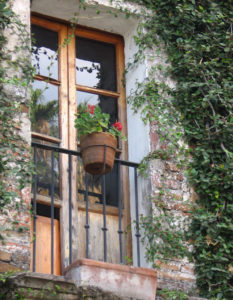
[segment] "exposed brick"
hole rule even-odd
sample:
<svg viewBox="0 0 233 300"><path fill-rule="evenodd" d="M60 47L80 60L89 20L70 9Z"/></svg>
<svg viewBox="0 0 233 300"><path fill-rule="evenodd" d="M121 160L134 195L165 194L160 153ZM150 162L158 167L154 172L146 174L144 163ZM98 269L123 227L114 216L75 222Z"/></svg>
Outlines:
<svg viewBox="0 0 233 300"><path fill-rule="evenodd" d="M184 180L184 176L181 174L177 174L176 176L176 180L183 181Z"/></svg>
<svg viewBox="0 0 233 300"><path fill-rule="evenodd" d="M156 266L160 267L160 268L174 271L178 271L180 270L180 266L179 264L169 263L165 263L160 261L156 261Z"/></svg>
<svg viewBox="0 0 233 300"><path fill-rule="evenodd" d="M164 181L166 182L165 183L168 188L176 190L181 189L181 185L180 182L176 181L177 180L168 179Z"/></svg>
<svg viewBox="0 0 233 300"><path fill-rule="evenodd" d="M176 164L168 162L166 162L165 167L167 170L174 172L179 172L180 170L177 166Z"/></svg>
<svg viewBox="0 0 233 300"><path fill-rule="evenodd" d="M159 144L159 136L157 132L151 132L150 134L152 149L152 151L156 150Z"/></svg>
<svg viewBox="0 0 233 300"><path fill-rule="evenodd" d="M188 205L181 203L169 203L168 205L170 209L177 210L185 212L187 212L189 209L190 208L189 205Z"/></svg>
<svg viewBox="0 0 233 300"><path fill-rule="evenodd" d="M188 273L189 274L193 274L194 276L194 268L191 266L185 265L181 267L181 272Z"/></svg>
<svg viewBox="0 0 233 300"><path fill-rule="evenodd" d="M179 272L180 273L176 272L167 272L158 270L157 273L158 277L166 278L171 279L182 281L195 282L195 277L190 274L184 274L183 272L183 274Z"/></svg>
<svg viewBox="0 0 233 300"><path fill-rule="evenodd" d="M8 262L11 260L11 253L3 251L0 250L0 260Z"/></svg>
<svg viewBox="0 0 233 300"><path fill-rule="evenodd" d="M7 247L9 250L12 249L20 248L25 249L30 249L30 247L25 245L22 245L18 243L8 242L6 242Z"/></svg>

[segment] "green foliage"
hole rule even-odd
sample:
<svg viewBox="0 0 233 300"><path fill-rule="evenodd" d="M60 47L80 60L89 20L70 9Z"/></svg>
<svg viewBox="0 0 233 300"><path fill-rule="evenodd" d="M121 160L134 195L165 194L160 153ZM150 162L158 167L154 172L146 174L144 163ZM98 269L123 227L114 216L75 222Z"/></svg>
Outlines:
<svg viewBox="0 0 233 300"><path fill-rule="evenodd" d="M30 117L32 125L33 128L40 119L41 119L49 121L51 119L57 114L58 110L58 101L54 100L49 102L45 104L38 103L41 98L43 94L43 90L39 89L36 89L32 91L30 106L31 108L30 113Z"/></svg>
<svg viewBox="0 0 233 300"><path fill-rule="evenodd" d="M142 83L138 83L138 88L129 100L136 112L141 109L143 120L157 126L160 138L166 145L165 151L156 151L144 159L142 166L143 171L149 160L155 158L166 159L170 158L187 169L188 178L200 197L192 212L192 222L188 230L186 238L193 241L192 255L196 265L197 282L201 295L211 299L233 299L233 244L233 199L232 195L233 169L233 73L233 13L231 0L222 1L214 0L130 0L152 11L142 9L143 17L135 41L139 48L134 61L130 66L142 59L146 48L154 49L155 56L159 55L161 44L166 50L169 66L158 65L153 68L149 78ZM0 82L1 124L5 124L1 134L2 142L0 157L0 169L4 177L12 173L8 164L15 161L14 156L18 142L13 120L20 106L7 96L3 89L3 84L8 83L25 86L30 82L31 70L27 61L13 61L4 51L6 37L0 32L0 61L8 61L7 68L0 66ZM184 236L181 230L174 228L174 221L163 207L158 207L162 221L155 215L149 219L142 220L148 243L148 258L153 260L159 252L164 259L181 255L187 255L186 250L182 245ZM12 22L24 30L15 17L7 0L0 2L0 28L5 29ZM7 190L3 181L0 186L1 205L11 202L12 192ZM22 78L4 78L8 67L22 67ZM174 79L177 87L171 88L166 81L158 82L153 79L155 72ZM24 185L25 170L21 168L23 161L19 160L13 171L19 178L20 186ZM177 295L167 292L166 299L185 299L185 295ZM160 248L152 248L157 242L155 235L164 243L158 244ZM182 145L183 139L192 147L188 149ZM81 3L85 9L85 0L80 0ZM161 230L162 222L168 225ZM25 46L27 38L22 34ZM174 251L169 251L169 246L174 247ZM174 232L175 239L171 238ZM125 17L129 17L128 11Z"/></svg>
<svg viewBox="0 0 233 300"><path fill-rule="evenodd" d="M88 105L86 103L78 105L75 122L75 126L77 129L79 138L82 136L96 132L108 132L117 137L123 138L125 140L127 139L121 134L122 126L120 122L116 122L111 126L109 128L109 125L110 115L102 112L100 107L98 106L88 104Z"/></svg>
<svg viewBox="0 0 233 300"><path fill-rule="evenodd" d="M181 217L176 216L164 207L158 202L156 206L156 210L148 217L141 217L140 224L143 234L142 240L146 246L146 256L149 261L153 262L153 267L156 267L156 261L164 262L168 260L173 258L177 259L182 258L190 254L188 250L187 244L184 237L184 223Z"/></svg>
<svg viewBox="0 0 233 300"><path fill-rule="evenodd" d="M163 299L170 300L184 300L188 299L187 293L186 295L185 293L181 291L169 290L167 289L157 290L157 295L163 298Z"/></svg>
<svg viewBox="0 0 233 300"><path fill-rule="evenodd" d="M15 272L13 271L7 271L9 272L0 273L0 281L1 283L5 283L7 279L8 278L15 274Z"/></svg>
<svg viewBox="0 0 233 300"><path fill-rule="evenodd" d="M75 124L76 129L77 127L79 138L84 135L93 133L94 132L103 132L103 130L107 130L110 117L110 115L105 113L102 113L100 108L101 107L84 104L80 104L78 107L76 115Z"/></svg>
<svg viewBox="0 0 233 300"><path fill-rule="evenodd" d="M136 110L143 108L143 118L152 122L156 122L160 133L164 139L169 141L174 147L174 154L179 153L176 161L186 167L189 179L199 196L197 203L192 212L192 223L188 231L187 238L193 240L193 258L196 264L197 282L201 295L213 299L233 299L233 273L232 266L233 248L232 244L233 236L233 200L232 196L233 168L233 70L233 13L231 1L163 0L159 1L145 0L133 0L153 11L143 15L143 23L138 31L138 36L134 39L140 48L139 55L135 55L135 63L139 60L143 51L147 47L154 49L155 55L159 53L161 45L164 45L168 59L170 63L169 67L157 65L154 71L174 79L177 87L172 88L167 85L165 79L163 83L154 82L152 73L145 83L138 85L138 89L130 100ZM191 147L189 151L177 147L179 139L185 140ZM166 121L174 128L167 132ZM144 159L144 166L150 157ZM187 159L190 154L192 159ZM174 117L174 123L171 122Z"/></svg>
<svg viewBox="0 0 233 300"><path fill-rule="evenodd" d="M28 105L25 95L19 100L11 94L11 90L14 88L21 92L24 88L28 86L32 76L32 70L29 58L26 56L29 51L28 35L25 27L14 13L8 0L2 0L0 3L0 74L0 134L1 141L0 154L0 177L1 181L0 186L0 210L3 211L4 207L10 203L16 197L20 197L15 191L22 189L26 183L30 181L30 166L28 157L26 156L28 152L28 147L19 134L19 124L18 117L21 112L21 103L26 106ZM15 54L21 51L22 55L17 55L13 58L12 54L6 46L7 40L4 30L8 31L8 37L17 34L19 37L19 41L14 50ZM15 189L9 184L9 178L17 178L14 181ZM19 209L21 201L13 205Z"/></svg>

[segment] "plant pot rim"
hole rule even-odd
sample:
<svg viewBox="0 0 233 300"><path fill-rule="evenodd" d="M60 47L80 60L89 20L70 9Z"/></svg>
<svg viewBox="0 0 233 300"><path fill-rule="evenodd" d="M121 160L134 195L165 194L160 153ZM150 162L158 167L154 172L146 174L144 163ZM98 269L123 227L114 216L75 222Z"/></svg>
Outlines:
<svg viewBox="0 0 233 300"><path fill-rule="evenodd" d="M86 137L93 135L108 135L114 138L115 139L117 138L112 134L108 132L91 132L93 133L86 134L81 136L80 140L84 139Z"/></svg>
<svg viewBox="0 0 233 300"><path fill-rule="evenodd" d="M116 137L112 134L107 132L95 132L82 136L80 142L80 148L83 161L85 170L89 173L94 175L105 174L109 173L112 169L114 164L115 155L117 147L117 141ZM103 169L104 164L105 168Z"/></svg>

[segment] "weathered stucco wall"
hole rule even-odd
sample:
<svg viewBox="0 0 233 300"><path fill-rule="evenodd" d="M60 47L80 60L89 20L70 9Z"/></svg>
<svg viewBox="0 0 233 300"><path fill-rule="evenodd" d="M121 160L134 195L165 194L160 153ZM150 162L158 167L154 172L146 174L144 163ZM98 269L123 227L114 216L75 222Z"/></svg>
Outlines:
<svg viewBox="0 0 233 300"><path fill-rule="evenodd" d="M138 19L133 17L126 19L123 13L119 13L117 18L113 17L113 14L107 12L110 7L113 13L118 12L119 5L114 3L110 5L108 0L87 1L87 8L84 12L79 10L79 4L78 0L69 0L65 1L61 0L33 0L31 7L32 11L46 15L66 20L70 20L74 16L74 12L79 12L78 21L79 24L123 35L125 42L125 56L126 64L131 61L133 54L137 51L133 37L137 30ZM165 184L171 195L175 200L165 199L169 209L173 210L175 214L182 215L186 215L186 207L182 203L192 196L191 189L187 186L186 180L183 174L184 170L180 169L171 161L153 160L150 165L148 180L140 179L139 185L140 211L141 214L148 214L153 206L151 198L157 197L162 180L166 174L166 180ZM140 118L140 114L133 114L129 104L127 108L128 124L128 134L129 160L138 162L152 150L158 150L162 146L157 130L156 124L144 125ZM30 258L30 245L29 232L18 233L16 225L16 230L10 232L10 236L6 235L6 244L0 246L0 271L8 271L7 263L28 270ZM193 271L193 265L189 264L186 260L173 260L161 265L161 269L158 271L159 287L178 288L186 290L191 290L195 285L195 277ZM136 65L129 70L126 79L126 92L128 97L136 85L136 80L141 81L147 76L149 71L152 66L165 61L166 57L162 55L156 58L152 58L149 52L144 62ZM23 104L28 95L26 89L8 86L5 91L11 94L12 98L22 104L22 112L18 117L22 122L19 129L16 129L16 134L20 134L29 146L30 144L30 124L28 116L28 109ZM19 224L29 229L30 223L30 217L28 204L30 203L30 188L28 185L24 190L19 193L26 205L25 210L18 214ZM19 14L22 21L26 24L28 29L30 18L30 0L14 0L14 11ZM13 50L13 45L17 44L18 36L8 34L10 41L8 47ZM142 263L145 268L151 265L145 261L144 256L145 249L142 246ZM1 226L8 226L7 220L8 216L1 216ZM133 220L134 218L134 209L133 196L131 192L131 214ZM124 3L132 12L137 7L132 4L128 5ZM25 163L28 163L28 157L30 152L29 147L26 156ZM9 183L14 187L14 178L10 178ZM161 74L157 74L156 80L161 80ZM15 211L9 208L10 214L15 214ZM96 14L96 7L100 10L100 14ZM136 258L135 250L136 248L134 244L133 254ZM174 82L170 81L170 84L174 86Z"/></svg>

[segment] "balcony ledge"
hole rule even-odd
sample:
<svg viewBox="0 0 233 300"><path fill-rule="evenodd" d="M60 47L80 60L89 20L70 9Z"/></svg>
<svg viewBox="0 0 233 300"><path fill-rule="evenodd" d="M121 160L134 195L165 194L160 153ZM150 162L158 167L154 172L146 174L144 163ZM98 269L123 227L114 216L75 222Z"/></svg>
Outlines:
<svg viewBox="0 0 233 300"><path fill-rule="evenodd" d="M75 300L79 299L94 300L131 300L127 297L120 297L110 292L104 291L97 287L89 286L76 286L72 280L68 280L62 276L58 276L49 274L35 273L18 273L10 277L4 282L0 282L0 299L15 299L36 300L40 299L49 300Z"/></svg>
<svg viewBox="0 0 233 300"><path fill-rule="evenodd" d="M121 297L127 297L136 299L147 300L154 300L156 296L157 280L157 276L156 271L149 269L123 265L114 264L87 259L79 259L66 268L65 273L65 278L73 280L77 286L93 286L101 289L107 292L111 292Z"/></svg>

